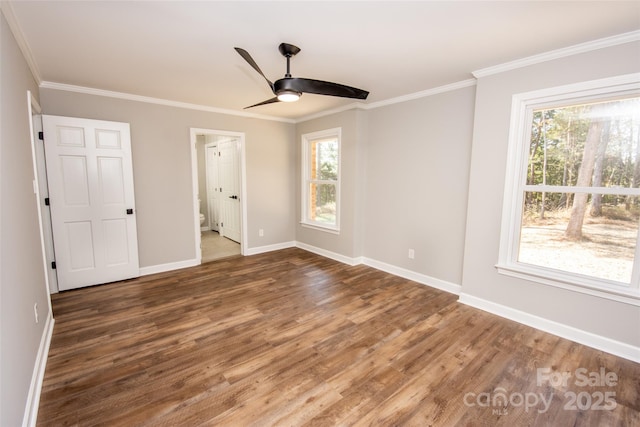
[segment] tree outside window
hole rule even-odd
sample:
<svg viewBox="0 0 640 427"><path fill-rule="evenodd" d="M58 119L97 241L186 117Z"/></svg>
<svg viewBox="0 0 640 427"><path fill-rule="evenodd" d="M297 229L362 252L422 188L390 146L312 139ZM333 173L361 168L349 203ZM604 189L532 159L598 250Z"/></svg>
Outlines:
<svg viewBox="0 0 640 427"><path fill-rule="evenodd" d="M507 178L499 270L507 274L514 272L529 274L536 277L601 289L615 290L638 297L638 235L640 219L640 83L628 77L620 84L587 85L585 89L563 92L562 88L524 94L514 97L510 154L511 168Z"/></svg>
<svg viewBox="0 0 640 427"><path fill-rule="evenodd" d="M339 172L340 132L336 129L327 131L303 135L303 163L304 180L303 201L303 224L334 230L338 230L339 218Z"/></svg>

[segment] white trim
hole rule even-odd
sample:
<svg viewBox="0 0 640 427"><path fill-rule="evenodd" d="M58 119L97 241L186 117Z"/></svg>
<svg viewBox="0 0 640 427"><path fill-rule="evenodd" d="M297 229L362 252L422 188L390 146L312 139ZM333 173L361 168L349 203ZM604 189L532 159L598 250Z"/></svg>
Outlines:
<svg viewBox="0 0 640 427"><path fill-rule="evenodd" d="M48 294L58 293L58 285L56 272L50 268L50 261L55 259L51 218L48 208L43 207L44 197L48 197L48 191L45 166L45 161L44 144L37 138L36 131L43 131L42 114L41 107L29 89L27 93L29 127L33 169L35 178L34 182L34 186L38 216L39 231L41 243L43 267L43 271L45 279L45 284ZM48 297L48 306L49 312L52 312L51 301ZM34 124L34 115L39 116ZM38 125L36 130L35 124Z"/></svg>
<svg viewBox="0 0 640 427"><path fill-rule="evenodd" d="M630 32L591 41L527 57L501 64L477 70L472 72L474 77L480 78L512 70L529 66L548 61L562 58L622 44L638 41L640 40L640 30Z"/></svg>
<svg viewBox="0 0 640 427"><path fill-rule="evenodd" d="M461 291L461 285L449 282L416 272L369 258L363 257L361 262L365 265L388 273L397 276L434 288L457 295L459 295Z"/></svg>
<svg viewBox="0 0 640 427"><path fill-rule="evenodd" d="M461 293L461 286L456 284L432 277L406 269L379 261L365 257L349 257L321 248L297 241L294 245L299 248L336 261L352 266L354 266L362 264L393 275L400 277L447 292L457 295Z"/></svg>
<svg viewBox="0 0 640 427"><path fill-rule="evenodd" d="M245 251L248 246L248 218L247 193L246 154L246 148L245 133L237 133L240 137L240 180L241 192L240 196L241 210L241 255L245 255Z"/></svg>
<svg viewBox="0 0 640 427"><path fill-rule="evenodd" d="M149 275L166 272L177 270L185 268L197 266L201 264L201 258L197 258L193 259L150 266L140 268L139 272L140 276L144 276Z"/></svg>
<svg viewBox="0 0 640 427"><path fill-rule="evenodd" d="M640 196L640 188L614 187L590 187L568 186L552 185L532 184L534 185L526 184L522 186L524 191L533 192L544 192L567 193L580 193L595 194L612 195L635 196Z"/></svg>
<svg viewBox="0 0 640 427"><path fill-rule="evenodd" d="M352 102L352 103L334 108L326 110L300 117L295 120L295 124L305 122L310 120L327 116L334 114L340 113L346 111L357 109L363 110L367 110L367 104L360 102Z"/></svg>
<svg viewBox="0 0 640 427"><path fill-rule="evenodd" d="M51 310L47 317L35 362L25 408L22 425L24 427L30 427L36 425L37 418L41 393L48 355L55 321L52 316Z"/></svg>
<svg viewBox="0 0 640 427"><path fill-rule="evenodd" d="M301 135L302 150L302 156L301 175L302 180L301 187L301 224L320 231L324 231L336 234L340 234L341 204L341 187L342 165L342 128L339 127L308 133ZM336 181L328 180L324 181L318 179L312 180L310 176L310 146L312 142L320 140L328 140L333 138L337 139L338 147L338 172ZM325 224L318 221L312 221L308 219L309 197L309 185L312 181L323 184L335 185L336 191L336 224Z"/></svg>
<svg viewBox="0 0 640 427"><path fill-rule="evenodd" d="M301 117L295 120L295 123L299 123L354 109L365 110L370 110L390 105L397 104L417 99L428 97L435 95L468 87L475 86L477 82L475 78L461 81L417 92L367 104L356 102L343 106L327 110Z"/></svg>
<svg viewBox="0 0 640 427"><path fill-rule="evenodd" d="M640 290L619 284L613 281L602 279L595 280L591 277L572 273L566 273L548 268L521 263L505 265L496 265L497 271L501 274L542 284L598 297L636 306L640 306Z"/></svg>
<svg viewBox="0 0 640 427"><path fill-rule="evenodd" d="M515 309L467 294L463 292L460 295L459 302L517 322L560 337L636 362L640 364L640 348L599 335L595 334L560 323L540 317Z"/></svg>
<svg viewBox="0 0 640 427"><path fill-rule="evenodd" d="M245 251L244 255L247 256L255 255L289 248L296 247L296 241L290 241L286 242L268 245L250 248Z"/></svg>
<svg viewBox="0 0 640 427"><path fill-rule="evenodd" d="M314 223L310 223L302 221L298 222L302 227L320 231L332 234L339 235L340 235L340 229L330 226L321 226Z"/></svg>
<svg viewBox="0 0 640 427"><path fill-rule="evenodd" d="M218 193L217 188L219 178L218 159L218 142L206 142L206 137L203 148L205 160L205 196L204 194L207 210L207 216L206 214L207 225L200 227L201 231L220 231L219 225L213 219L218 219L220 210L219 204L220 202L220 197L216 196L215 199L216 202L212 204L210 198L212 193ZM210 160L209 153L209 149L214 149L215 160ZM215 176L216 186L212 188L210 176ZM199 195L200 202L201 204L203 196ZM215 167L215 173L211 170Z"/></svg>
<svg viewBox="0 0 640 427"><path fill-rule="evenodd" d="M296 247L321 256L332 259L339 262L352 266L362 264L362 257L353 258L321 248L297 241L295 243Z"/></svg>
<svg viewBox="0 0 640 427"><path fill-rule="evenodd" d="M44 81L40 83L39 87L43 89L51 89L114 98L139 102L155 104L179 108L209 112L236 116L289 123L296 123L291 119L246 112L195 104L145 96L126 93L99 89L74 85Z"/></svg>
<svg viewBox="0 0 640 427"><path fill-rule="evenodd" d="M628 287L609 280L518 262L517 256L520 245L520 235L524 192L528 190L532 191L579 192L609 194L637 194L637 189L598 188L543 186L526 185L526 179L531 122L534 108L586 102L616 96L634 95L640 92L640 72L624 75L576 83L526 92L513 95L512 100L503 200L500 243L497 268L499 273L543 284L629 304L640 306L640 289L638 289L638 258Z"/></svg>
<svg viewBox="0 0 640 427"><path fill-rule="evenodd" d="M11 2L7 1L2 1L0 4L0 8L19 47L36 82L39 85L42 81L40 72L38 68L37 63L22 31L12 7Z"/></svg>
<svg viewBox="0 0 640 427"><path fill-rule="evenodd" d="M421 98L428 97L468 87L475 86L477 82L476 79L469 79L421 91L414 93L392 98L385 100L371 103L366 105L365 109L370 110L394 104L402 103Z"/></svg>
<svg viewBox="0 0 640 427"><path fill-rule="evenodd" d="M197 135L231 136L239 139L240 149L240 168L239 172L240 176L240 213L241 217L240 246L241 255L245 255L245 251L248 245L248 238L247 234L248 226L247 206L246 165L245 132L226 131L210 129L196 128L190 128L190 144L192 172L192 186L194 209L195 249L196 258L201 261L201 237L199 213L199 192L198 177L197 154Z"/></svg>
<svg viewBox="0 0 640 427"><path fill-rule="evenodd" d="M192 189L194 208L194 229L195 247L194 252L197 259L201 262L202 255L201 246L201 234L199 213L200 215L199 206L200 203L199 194L198 159L197 158L197 129L190 128L190 152L192 176Z"/></svg>

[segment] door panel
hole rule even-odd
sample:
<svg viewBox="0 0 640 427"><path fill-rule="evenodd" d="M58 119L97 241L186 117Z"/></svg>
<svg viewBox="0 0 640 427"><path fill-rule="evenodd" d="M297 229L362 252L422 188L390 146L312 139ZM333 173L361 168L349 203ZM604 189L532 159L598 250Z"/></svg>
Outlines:
<svg viewBox="0 0 640 427"><path fill-rule="evenodd" d="M221 221L220 234L239 243L240 241L240 200L238 196L240 194L239 187L239 167L238 142L236 138L221 142L218 143L219 157L218 165L219 169L220 201L220 207Z"/></svg>
<svg viewBox="0 0 640 427"><path fill-rule="evenodd" d="M63 236L62 243L66 243L70 250L69 251L70 264L69 269L72 271L77 271L91 269L95 268L94 257L94 250L91 221L78 221L76 222L67 222L65 225L66 236Z"/></svg>
<svg viewBox="0 0 640 427"><path fill-rule="evenodd" d="M66 205L71 206L89 206L88 172L87 171L86 158L78 156L60 156L59 159L60 164L59 169L62 175L63 194Z"/></svg>
<svg viewBox="0 0 640 427"><path fill-rule="evenodd" d="M209 217L209 226L211 230L219 231L220 215L219 210L219 203L218 164L217 146L206 146L205 150L206 156L205 162L206 166L206 176L207 202Z"/></svg>
<svg viewBox="0 0 640 427"><path fill-rule="evenodd" d="M98 168L98 178L102 196L103 205L123 205L125 202L125 195L123 178L124 178L122 162L120 158L99 157L97 160Z"/></svg>
<svg viewBox="0 0 640 427"><path fill-rule="evenodd" d="M129 124L53 116L43 116L46 162L59 289L63 290L137 277L139 273L135 214L127 214L128 209L134 210L133 176L129 130Z"/></svg>
<svg viewBox="0 0 640 427"><path fill-rule="evenodd" d="M126 220L124 219L111 219L103 221L104 233L106 237L106 266L113 266L126 264L129 259L127 235L128 235Z"/></svg>

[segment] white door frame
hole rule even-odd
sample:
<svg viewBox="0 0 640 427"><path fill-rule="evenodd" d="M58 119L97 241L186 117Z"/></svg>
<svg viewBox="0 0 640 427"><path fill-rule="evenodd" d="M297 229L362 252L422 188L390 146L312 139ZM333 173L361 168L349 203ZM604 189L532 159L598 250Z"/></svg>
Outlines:
<svg viewBox="0 0 640 427"><path fill-rule="evenodd" d="M214 163L209 160L209 155L208 150L211 148L217 148L217 142L204 143L204 145L205 165L205 179L207 214L208 226L208 230L219 231L219 226L214 223L212 214L214 211L219 214L219 208L211 206L210 199L210 194L217 191L217 188L212 189L210 183L210 176L212 173L211 169L215 166L215 173L218 174L217 155ZM217 197L215 202L219 202L219 197ZM202 199L202 195L200 195L200 200ZM211 164L215 163L215 165Z"/></svg>
<svg viewBox="0 0 640 427"><path fill-rule="evenodd" d="M41 108L37 101L30 91L27 91L27 100L29 108L29 123L33 166L34 172L34 191L36 196L43 261L43 265L45 277L45 285L49 294L58 292L57 276L55 270L52 269L50 262L54 260L54 254L52 228L51 217L48 207L44 206L44 198L48 196L48 188L46 180L46 172L44 160L44 143L41 141L36 133L42 131L42 119L40 118L38 124L34 120L34 115L41 116L42 112ZM48 297L49 312L52 313L51 301Z"/></svg>
<svg viewBox="0 0 640 427"><path fill-rule="evenodd" d="M198 264L202 261L199 209L198 169L196 148L198 135L207 135L228 136L237 137L240 142L240 201L241 231L240 251L242 255L245 255L245 249L247 246L247 227L246 180L245 141L245 133L241 132L225 131L210 129L194 128L190 128L191 161L192 165L192 181L193 201L194 217L195 251Z"/></svg>

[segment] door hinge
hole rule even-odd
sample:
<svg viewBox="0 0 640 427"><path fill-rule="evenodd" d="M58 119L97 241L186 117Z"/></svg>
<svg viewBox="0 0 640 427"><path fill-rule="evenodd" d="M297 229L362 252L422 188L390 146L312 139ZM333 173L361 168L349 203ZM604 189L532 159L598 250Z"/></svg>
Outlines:
<svg viewBox="0 0 640 427"><path fill-rule="evenodd" d="M220 227L224 227L224 223L222 221L220 224Z"/></svg>
<svg viewBox="0 0 640 427"><path fill-rule="evenodd" d="M44 141L44 135L43 131L39 131L38 134L38 139L42 141Z"/></svg>
<svg viewBox="0 0 640 427"><path fill-rule="evenodd" d="M44 202L46 206L50 206L50 198L46 197L44 200Z"/></svg>
<svg viewBox="0 0 640 427"><path fill-rule="evenodd" d="M57 267L56 262L54 261L52 262L51 263L51 267L52 269L56 269Z"/></svg>

